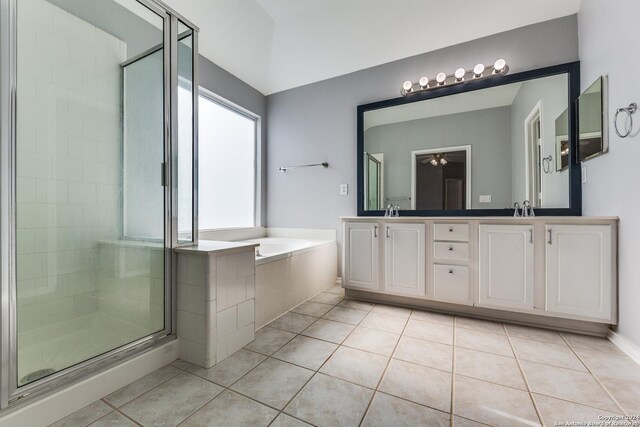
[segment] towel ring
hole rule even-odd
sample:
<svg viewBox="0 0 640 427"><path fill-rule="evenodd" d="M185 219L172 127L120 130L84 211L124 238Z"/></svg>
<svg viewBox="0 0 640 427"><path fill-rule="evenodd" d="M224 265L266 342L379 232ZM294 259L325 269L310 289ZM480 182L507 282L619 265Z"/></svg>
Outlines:
<svg viewBox="0 0 640 427"><path fill-rule="evenodd" d="M632 103L626 108L618 108L615 114L614 119L614 128L617 135L622 138L627 138L633 129L633 116L636 112L638 107L636 103ZM621 112L625 112L629 119L629 124L626 128L624 134L620 133L618 126L618 117Z"/></svg>
<svg viewBox="0 0 640 427"><path fill-rule="evenodd" d="M552 172L552 166L553 156L549 155L550 156L544 157L542 158L542 162L543 170L545 174L548 174Z"/></svg>

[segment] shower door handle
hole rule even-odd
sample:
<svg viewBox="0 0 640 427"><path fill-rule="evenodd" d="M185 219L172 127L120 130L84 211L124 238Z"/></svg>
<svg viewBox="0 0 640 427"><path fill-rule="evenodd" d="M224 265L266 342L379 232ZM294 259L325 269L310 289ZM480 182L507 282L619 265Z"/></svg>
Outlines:
<svg viewBox="0 0 640 427"><path fill-rule="evenodd" d="M167 185L167 164L168 163L164 162L162 163L161 164L161 186L166 187Z"/></svg>

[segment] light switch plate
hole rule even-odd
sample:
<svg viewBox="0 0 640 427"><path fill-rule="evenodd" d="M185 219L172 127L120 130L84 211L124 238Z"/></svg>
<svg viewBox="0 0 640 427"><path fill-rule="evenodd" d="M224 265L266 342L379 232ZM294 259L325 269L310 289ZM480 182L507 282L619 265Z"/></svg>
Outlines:
<svg viewBox="0 0 640 427"><path fill-rule="evenodd" d="M340 187L340 195L348 195L348 184L341 184Z"/></svg>
<svg viewBox="0 0 640 427"><path fill-rule="evenodd" d="M586 166L582 166L581 169L581 180L582 184L586 184L588 182L587 177L587 168Z"/></svg>
<svg viewBox="0 0 640 427"><path fill-rule="evenodd" d="M479 198L479 202L482 203L491 203L492 197L491 195L480 195Z"/></svg>

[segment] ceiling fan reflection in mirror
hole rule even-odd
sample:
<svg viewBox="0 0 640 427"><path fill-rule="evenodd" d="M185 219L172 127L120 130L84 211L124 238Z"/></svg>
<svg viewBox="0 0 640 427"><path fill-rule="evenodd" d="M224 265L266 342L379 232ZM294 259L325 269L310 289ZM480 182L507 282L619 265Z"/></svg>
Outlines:
<svg viewBox="0 0 640 427"><path fill-rule="evenodd" d="M430 164L434 166L442 165L443 166L447 164L449 162L446 157L444 153L435 153L421 161L421 163L426 164Z"/></svg>

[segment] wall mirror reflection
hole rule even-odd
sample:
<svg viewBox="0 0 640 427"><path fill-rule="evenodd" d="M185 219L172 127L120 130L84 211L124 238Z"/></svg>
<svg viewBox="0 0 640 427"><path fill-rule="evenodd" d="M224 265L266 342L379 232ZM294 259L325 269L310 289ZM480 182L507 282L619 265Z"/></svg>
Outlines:
<svg viewBox="0 0 640 427"><path fill-rule="evenodd" d="M605 106L607 105L605 101L607 81L606 76L600 77L581 94L578 99L578 106L579 154L580 161L585 161L608 151L608 142L606 129L603 128L607 125Z"/></svg>
<svg viewBox="0 0 640 427"><path fill-rule="evenodd" d="M414 101L409 99L414 95L359 107L362 180L359 205L369 212L383 210L389 205L398 206L407 214L435 214L460 211L509 211L516 202L530 201L531 205L540 209L571 209L569 154L571 146L569 113L573 110L570 93L571 74L567 71L538 77L520 78L512 74L513 82L491 83L475 90L452 88L439 88ZM439 90L452 92L442 96L435 96Z"/></svg>

